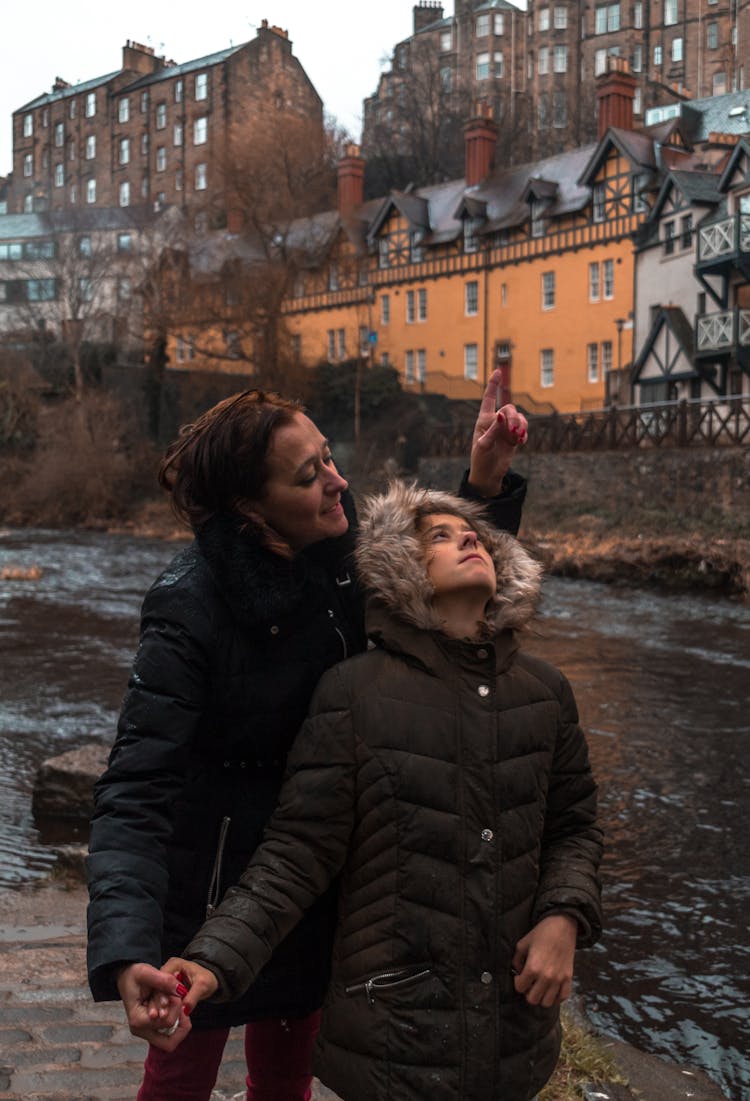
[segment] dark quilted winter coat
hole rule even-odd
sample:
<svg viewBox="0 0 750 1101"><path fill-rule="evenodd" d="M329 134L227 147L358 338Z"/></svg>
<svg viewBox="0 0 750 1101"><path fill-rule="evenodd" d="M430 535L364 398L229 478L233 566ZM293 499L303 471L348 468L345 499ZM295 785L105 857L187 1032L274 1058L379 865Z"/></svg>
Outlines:
<svg viewBox="0 0 750 1101"><path fill-rule="evenodd" d="M572 692L560 671L518 651L515 630L527 617L534 598L536 567L508 536L493 541L502 587L489 637L481 642L453 641L432 628L410 562L420 549L406 542L378 558L376 575L364 564L364 576L382 600L372 608L369 625L378 648L337 666L324 676L290 758L279 807L247 872L188 948L187 955L210 967L219 979L219 997L235 998L254 978L275 945L287 935L308 905L340 874L338 926L315 1066L320 1079L347 1101L528 1101L548 1079L559 1053L559 1010L530 1006L514 991L511 963L516 943L546 914L567 913L579 921L579 946L593 943L600 931L598 868L602 839L596 824L596 793ZM368 524L362 546L373 535Z"/></svg>
<svg viewBox="0 0 750 1101"><path fill-rule="evenodd" d="M143 961L156 965L182 950L229 885L236 882L257 846L278 798L287 753L306 714L314 688L327 668L365 647L363 612L351 555L357 523L348 493L344 499L351 526L348 535L315 545L290 562L263 549L228 516L214 520L176 558L147 594L143 606L140 640L108 768L96 787L88 866L90 896L88 958L90 987L96 1000L117 998L116 970L125 963ZM263 1017L305 1015L321 1004L329 973L333 922L331 895L316 903L268 964L251 990L234 1005L202 1005L194 1017L196 1027L221 1027ZM517 478L493 509L496 521L516 530L525 486Z"/></svg>

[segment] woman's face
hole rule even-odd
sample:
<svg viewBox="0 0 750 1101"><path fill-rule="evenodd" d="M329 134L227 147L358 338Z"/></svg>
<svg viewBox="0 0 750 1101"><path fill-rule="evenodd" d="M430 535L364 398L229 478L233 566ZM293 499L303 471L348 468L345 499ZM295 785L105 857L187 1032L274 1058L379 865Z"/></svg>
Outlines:
<svg viewBox="0 0 750 1101"><path fill-rule="evenodd" d="M497 591L497 580L495 566L489 551L482 544L468 521L453 514L433 514L425 517L420 524L420 532L425 548L425 560L428 577L432 583L435 597L462 592L480 594L488 601Z"/></svg>
<svg viewBox="0 0 750 1101"><path fill-rule="evenodd" d="M253 514L257 515L296 552L323 539L342 535L348 530L348 521L341 502L341 494L349 485L336 469L327 441L308 417L297 412L290 423L277 428L272 437L268 453L269 476L262 497L251 503Z"/></svg>

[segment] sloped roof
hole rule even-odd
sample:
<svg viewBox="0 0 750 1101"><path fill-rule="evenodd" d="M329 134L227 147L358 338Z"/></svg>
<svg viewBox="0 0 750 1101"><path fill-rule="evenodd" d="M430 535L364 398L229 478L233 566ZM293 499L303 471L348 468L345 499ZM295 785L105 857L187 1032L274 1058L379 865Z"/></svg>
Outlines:
<svg viewBox="0 0 750 1101"><path fill-rule="evenodd" d="M681 308L673 306L663 306L657 314L640 352L633 365L631 378L634 382L638 380L640 372L651 354L655 340L664 325L668 326L674 335L686 357L692 364L694 335L693 328Z"/></svg>
<svg viewBox="0 0 750 1101"><path fill-rule="evenodd" d="M148 207L134 206L123 208L119 206L35 213L11 214L0 217L0 239L7 241L29 239L61 233L83 233L112 230L137 230L154 221L154 216Z"/></svg>
<svg viewBox="0 0 750 1101"><path fill-rule="evenodd" d="M39 96L13 112L15 114L26 111L70 97L93 90L98 87L108 83L120 74L120 69L102 76L77 84L59 89Z"/></svg>
<svg viewBox="0 0 750 1101"><path fill-rule="evenodd" d="M157 71L138 78L133 82L127 85L127 91L135 91L167 79L171 79L221 63L233 54L244 48L246 42L237 46L229 47L217 52L179 64L171 64Z"/></svg>
<svg viewBox="0 0 750 1101"><path fill-rule="evenodd" d="M686 198L691 202L703 205L714 204L721 200L721 194L719 188L719 175L715 172L689 171L674 169L670 174L675 183Z"/></svg>
<svg viewBox="0 0 750 1101"><path fill-rule="evenodd" d="M691 142L706 141L711 133L746 135L750 129L750 90L747 89L681 103L681 116L686 122ZM745 107L744 113L739 109Z"/></svg>

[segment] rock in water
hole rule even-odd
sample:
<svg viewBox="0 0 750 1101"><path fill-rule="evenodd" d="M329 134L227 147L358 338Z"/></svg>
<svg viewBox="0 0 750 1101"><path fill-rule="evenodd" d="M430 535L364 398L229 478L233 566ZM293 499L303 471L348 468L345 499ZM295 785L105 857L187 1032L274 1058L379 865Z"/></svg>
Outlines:
<svg viewBox="0 0 750 1101"><path fill-rule="evenodd" d="M89 822L93 812L93 786L106 767L110 747L97 743L93 743L45 760L38 770L33 791L32 808L35 817L70 820L80 822Z"/></svg>

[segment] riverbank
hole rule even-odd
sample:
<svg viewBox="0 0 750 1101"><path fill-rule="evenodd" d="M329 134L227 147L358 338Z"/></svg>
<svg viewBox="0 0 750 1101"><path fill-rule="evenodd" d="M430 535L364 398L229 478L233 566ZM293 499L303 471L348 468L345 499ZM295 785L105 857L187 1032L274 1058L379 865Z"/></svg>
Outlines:
<svg viewBox="0 0 750 1101"><path fill-rule="evenodd" d="M118 1003L92 1004L85 980L85 887L71 878L16 890L0 890L0 1101L132 1101L140 1076L145 1045L128 1032ZM701 1071L679 1066L602 1036L600 1066L613 1067L602 1080L591 1079L585 1098L593 1101L729 1101ZM241 1033L235 1032L228 1046L213 1101L244 1097ZM570 1096L568 1066L562 1064L556 1077L543 1093L544 1101L559 1101ZM336 1101L335 1095L317 1083L313 1101Z"/></svg>

